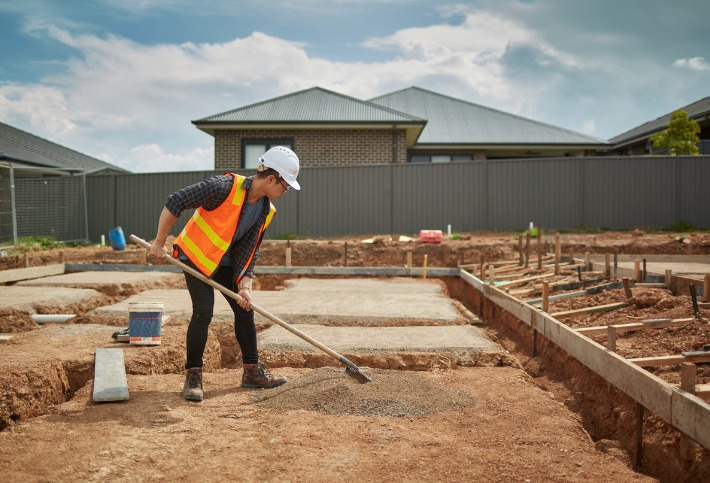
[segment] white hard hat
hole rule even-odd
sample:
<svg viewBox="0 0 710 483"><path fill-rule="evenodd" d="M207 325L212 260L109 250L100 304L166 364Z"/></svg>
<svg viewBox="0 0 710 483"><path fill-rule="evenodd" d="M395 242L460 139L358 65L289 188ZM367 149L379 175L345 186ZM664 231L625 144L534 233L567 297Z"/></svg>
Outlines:
<svg viewBox="0 0 710 483"><path fill-rule="evenodd" d="M262 171L261 166L268 168L272 168L277 171L282 178L287 182L289 186L300 191L300 186L296 179L299 172L299 160L296 154L289 148L282 146L275 146L268 150L263 155L259 157L260 166L257 170Z"/></svg>

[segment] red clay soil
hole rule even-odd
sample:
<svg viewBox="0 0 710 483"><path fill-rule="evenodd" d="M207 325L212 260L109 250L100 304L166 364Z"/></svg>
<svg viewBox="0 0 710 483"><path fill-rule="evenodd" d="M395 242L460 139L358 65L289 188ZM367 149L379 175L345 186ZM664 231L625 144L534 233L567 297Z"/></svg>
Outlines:
<svg viewBox="0 0 710 483"><path fill-rule="evenodd" d="M213 327L206 374L207 398L202 404L191 404L180 398L186 320L174 321L164 328L164 345L158 348L133 348L125 351L131 400L123 403L92 404L93 348L117 346L91 328L118 325L122 322L93 319L88 307L77 307L76 341L58 344L48 331L12 310L0 314L0 330L16 334L9 344L1 346L0 402L5 430L0 433L0 471L12 480L42 481L178 479L218 477L245 480L263 480L530 481L652 481L630 469L634 448L635 403L555 347L539 339L539 357L531 358L531 333L508 314L486 303L486 331L508 350L512 365L415 372L372 371L383 383L360 387L349 385L352 379L330 368L309 369L277 368L292 381L279 391L249 391L239 388L238 352L229 324ZM360 243L361 239L266 241L261 249L259 265L284 265L287 244L291 248L293 266L404 266L407 252L412 251L414 266L421 266L426 254L429 267L454 267L486 260L517 259L518 235L492 232L437 244L384 241ZM637 231L594 235L562 234L563 253L710 254L710 233L648 234ZM697 447L695 462L683 464L678 457L678 432L650 414L644 427L644 455L639 471L664 481L710 481L710 452ZM705 320L671 328L619 334L616 350L625 357L673 354L696 349L708 341L708 311L701 312ZM693 317L689 297L675 296L663 289L635 288L631 306L608 313L580 316L564 321L573 327L615 324L650 318ZM68 248L1 258L0 269L58 263L146 264L145 250L131 244L121 253L106 247ZM622 289L553 302L551 312L625 300ZM477 313L470 289L460 279L445 279L451 295ZM256 284L269 289L282 285L285 277L260 277ZM677 382L677 366L653 369L667 381ZM115 302L133 293L130 286L101 295ZM699 365L698 376L707 383L710 373Z"/></svg>

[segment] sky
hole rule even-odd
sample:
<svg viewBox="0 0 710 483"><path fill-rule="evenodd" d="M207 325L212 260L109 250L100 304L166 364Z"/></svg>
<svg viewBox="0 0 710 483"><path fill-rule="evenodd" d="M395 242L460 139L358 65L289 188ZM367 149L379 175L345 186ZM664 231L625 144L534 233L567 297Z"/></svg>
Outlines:
<svg viewBox="0 0 710 483"><path fill-rule="evenodd" d="M0 121L4 123L133 172L213 170L214 138L194 127L194 120L317 86L363 100L414 86L606 140L710 95L710 1L701 0L489 0L454 2L431 0L0 0Z"/></svg>

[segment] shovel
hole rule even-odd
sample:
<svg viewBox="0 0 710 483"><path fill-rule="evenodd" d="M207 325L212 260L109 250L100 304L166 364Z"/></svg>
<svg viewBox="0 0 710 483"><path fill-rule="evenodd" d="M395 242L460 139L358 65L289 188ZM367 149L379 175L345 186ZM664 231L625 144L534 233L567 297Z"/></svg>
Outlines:
<svg viewBox="0 0 710 483"><path fill-rule="evenodd" d="M281 319L252 303L251 308L255 311L326 353L346 365L345 373L354 378L361 383L372 382L373 381L366 375L352 362L343 356L307 335ZM232 299L239 301L243 299L238 294L230 290L208 278L201 273L165 253L165 260L213 287ZM129 239L135 243L147 249L150 249L150 244L135 235L131 234Z"/></svg>

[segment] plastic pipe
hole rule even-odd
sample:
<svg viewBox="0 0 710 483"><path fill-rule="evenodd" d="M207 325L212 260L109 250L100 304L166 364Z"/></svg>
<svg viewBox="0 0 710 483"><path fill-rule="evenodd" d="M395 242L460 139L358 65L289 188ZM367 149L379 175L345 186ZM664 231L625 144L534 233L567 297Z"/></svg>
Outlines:
<svg viewBox="0 0 710 483"><path fill-rule="evenodd" d="M50 323L62 323L76 316L73 314L33 314L31 316L33 320L39 324Z"/></svg>

